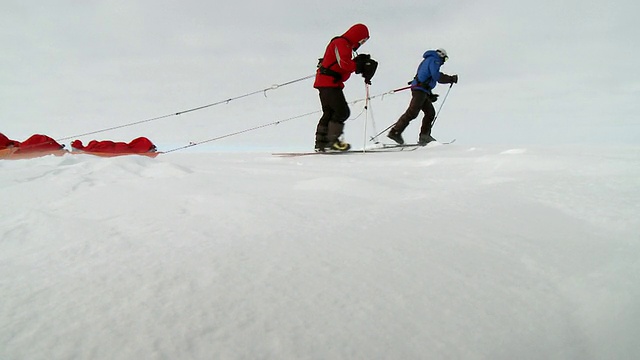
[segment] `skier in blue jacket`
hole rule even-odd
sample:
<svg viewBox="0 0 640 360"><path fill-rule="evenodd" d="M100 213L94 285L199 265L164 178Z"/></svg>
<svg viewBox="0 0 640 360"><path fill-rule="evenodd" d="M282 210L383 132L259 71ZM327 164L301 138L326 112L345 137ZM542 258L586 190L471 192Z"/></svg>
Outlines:
<svg viewBox="0 0 640 360"><path fill-rule="evenodd" d="M448 75L440 72L440 68L448 59L447 53L444 49L440 48L439 49L426 51L423 55L423 59L418 68L417 73L412 82L410 81L412 96L408 109L400 117L388 133L387 137L399 144L405 144L401 134L409 124L413 120L419 115L420 111L424 113L418 141L419 145L424 146L430 142L435 140L431 135L431 131L435 114L435 110L432 104L437 100L438 95L431 92L437 83L448 84L458 83L458 75Z"/></svg>

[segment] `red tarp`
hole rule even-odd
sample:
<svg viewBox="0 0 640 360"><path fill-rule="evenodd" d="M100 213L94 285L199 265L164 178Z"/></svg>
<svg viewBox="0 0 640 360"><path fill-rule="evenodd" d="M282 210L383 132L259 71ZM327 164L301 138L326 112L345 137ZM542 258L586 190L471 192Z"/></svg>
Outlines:
<svg viewBox="0 0 640 360"><path fill-rule="evenodd" d="M35 134L22 142L10 139L0 132L0 158L26 158L37 157L51 154L58 155L62 155L68 151L62 149L65 147L54 140L54 139L45 135Z"/></svg>
<svg viewBox="0 0 640 360"><path fill-rule="evenodd" d="M80 152L104 156L112 156L132 154L137 154L151 156L157 156L156 147L147 137L139 137L128 143L122 142L116 142L108 140L99 141L95 140L90 141L85 147L80 140L76 140L71 143L72 148Z"/></svg>
<svg viewBox="0 0 640 360"><path fill-rule="evenodd" d="M19 146L20 143L18 141L12 140L5 136L4 134L0 133L0 150L6 149L10 147Z"/></svg>
<svg viewBox="0 0 640 360"><path fill-rule="evenodd" d="M23 142L12 140L0 132L0 158L5 159L12 159L38 157L51 154L58 155L62 155L69 152L63 149L65 145L61 145L49 136L37 134L33 135ZM100 141L92 140L85 147L80 140L74 140L71 144L74 151L71 153L85 153L100 156L113 156L137 154L154 157L160 154L156 151L156 147L147 137L139 137L129 142L116 142L108 140Z"/></svg>

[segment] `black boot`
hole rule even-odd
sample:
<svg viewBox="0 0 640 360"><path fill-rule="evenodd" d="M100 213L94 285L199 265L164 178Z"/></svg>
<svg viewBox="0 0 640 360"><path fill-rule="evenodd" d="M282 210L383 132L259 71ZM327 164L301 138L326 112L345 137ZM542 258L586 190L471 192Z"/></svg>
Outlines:
<svg viewBox="0 0 640 360"><path fill-rule="evenodd" d="M418 145L422 146L426 146L429 143L433 141L435 141L437 140L430 135L420 135L418 141Z"/></svg>
<svg viewBox="0 0 640 360"><path fill-rule="evenodd" d="M394 129L391 129L387 135L387 137L394 141L398 144L400 145L404 144L404 141L402 137L401 133Z"/></svg>
<svg viewBox="0 0 640 360"><path fill-rule="evenodd" d="M325 149L329 148L330 144L325 134L316 134L315 141L315 145L314 147L315 151L319 152L323 152L326 150Z"/></svg>
<svg viewBox="0 0 640 360"><path fill-rule="evenodd" d="M352 147L347 143L340 140L341 135L342 137L344 127L344 123L333 121L329 122L327 138L328 144L328 149L335 151L347 151Z"/></svg>

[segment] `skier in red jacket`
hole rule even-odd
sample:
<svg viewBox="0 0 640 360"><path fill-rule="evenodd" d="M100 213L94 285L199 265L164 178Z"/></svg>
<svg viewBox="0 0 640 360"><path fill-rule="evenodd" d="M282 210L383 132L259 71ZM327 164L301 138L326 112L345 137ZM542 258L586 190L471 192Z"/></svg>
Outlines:
<svg viewBox="0 0 640 360"><path fill-rule="evenodd" d="M370 84L370 80L378 63L371 59L369 55L362 54L353 59L353 53L369 39L369 30L364 24L355 24L341 36L333 38L328 45L323 56L319 62L314 84L314 88L318 89L323 114L318 123L315 136L315 150L323 152L327 149L335 151L345 151L350 149L350 144L340 140L344 127L344 123L351 113L343 92L344 84L349 78L353 72L362 73L366 83Z"/></svg>

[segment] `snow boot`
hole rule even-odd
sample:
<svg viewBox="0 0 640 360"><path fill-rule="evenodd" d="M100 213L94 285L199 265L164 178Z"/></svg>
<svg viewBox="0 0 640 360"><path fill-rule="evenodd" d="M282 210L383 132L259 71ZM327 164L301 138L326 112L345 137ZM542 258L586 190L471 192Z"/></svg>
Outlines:
<svg viewBox="0 0 640 360"><path fill-rule="evenodd" d="M348 151L351 147L351 145L338 139L330 145L329 149L333 151Z"/></svg>
<svg viewBox="0 0 640 360"><path fill-rule="evenodd" d="M402 145L404 144L404 140L402 137L401 133L394 129L391 129L387 135L387 137L396 142L397 144Z"/></svg>
<svg viewBox="0 0 640 360"><path fill-rule="evenodd" d="M418 141L418 145L421 146L425 146L429 143L437 140L430 135L420 135Z"/></svg>
<svg viewBox="0 0 640 360"><path fill-rule="evenodd" d="M314 147L315 151L318 152L325 152L326 149L330 148L330 144L328 142L324 141L316 141Z"/></svg>
<svg viewBox="0 0 640 360"><path fill-rule="evenodd" d="M330 144L327 138L326 134L316 134L314 148L316 152L323 152L328 148Z"/></svg>

